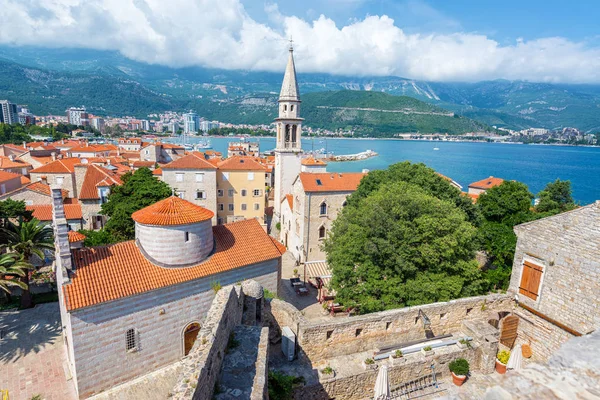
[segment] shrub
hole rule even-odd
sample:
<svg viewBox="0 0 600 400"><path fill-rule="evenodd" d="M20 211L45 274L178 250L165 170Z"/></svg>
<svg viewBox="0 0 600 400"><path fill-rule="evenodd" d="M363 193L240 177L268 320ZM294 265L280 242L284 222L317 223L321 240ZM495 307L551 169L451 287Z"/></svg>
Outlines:
<svg viewBox="0 0 600 400"><path fill-rule="evenodd" d="M286 375L280 372L274 371L269 371L268 378L268 391L270 400L291 400L294 386L295 385L303 383L305 381L303 377L299 377Z"/></svg>
<svg viewBox="0 0 600 400"><path fill-rule="evenodd" d="M398 350L395 351L393 355L394 358L399 358L403 356L403 355L402 351L398 349Z"/></svg>
<svg viewBox="0 0 600 400"><path fill-rule="evenodd" d="M264 297L266 299L272 299L276 298L279 299L279 298L276 294L272 292L267 289L263 289Z"/></svg>
<svg viewBox="0 0 600 400"><path fill-rule="evenodd" d="M329 366L326 367L321 371L323 374L330 375L333 373L333 369Z"/></svg>
<svg viewBox="0 0 600 400"><path fill-rule="evenodd" d="M215 293L219 293L218 292L222 287L219 281L214 281L211 283L211 287Z"/></svg>
<svg viewBox="0 0 600 400"><path fill-rule="evenodd" d="M370 358L366 358L368 359L365 359L364 363L367 365L371 365L375 363L374 359Z"/></svg>
<svg viewBox="0 0 600 400"><path fill-rule="evenodd" d="M432 347L430 346L427 346L423 347L423 350L426 351L431 351L432 349Z"/></svg>
<svg viewBox="0 0 600 400"><path fill-rule="evenodd" d="M281 224L282 223L278 222L276 224L276 228L279 232L281 229Z"/></svg>
<svg viewBox="0 0 600 400"><path fill-rule="evenodd" d="M471 342L466 339L460 339L459 342L460 343L467 346L469 348L471 348Z"/></svg>
<svg viewBox="0 0 600 400"><path fill-rule="evenodd" d="M502 364L506 365L508 361L510 356L510 352L505 350L501 350L503 351L498 352L497 356L498 362L499 360Z"/></svg>
<svg viewBox="0 0 600 400"><path fill-rule="evenodd" d="M469 372L469 364L467 360L462 358L459 358L449 363L449 370L455 374L456 375L463 376L468 374Z"/></svg>

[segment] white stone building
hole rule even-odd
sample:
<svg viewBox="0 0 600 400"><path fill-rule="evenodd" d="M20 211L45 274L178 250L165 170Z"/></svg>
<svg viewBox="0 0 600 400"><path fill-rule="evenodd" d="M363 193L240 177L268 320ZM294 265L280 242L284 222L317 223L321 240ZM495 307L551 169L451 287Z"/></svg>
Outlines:
<svg viewBox="0 0 600 400"><path fill-rule="evenodd" d="M212 227L213 212L174 196L134 213L132 217L136 224L136 239L103 247L70 249L61 191L53 188L53 197L57 280L62 324L69 369L80 398L85 398L179 360L190 351L218 287L237 283L247 279L253 279L272 292L277 293L281 272L281 255L285 250L283 246L268 236L256 220L248 220L230 224Z"/></svg>

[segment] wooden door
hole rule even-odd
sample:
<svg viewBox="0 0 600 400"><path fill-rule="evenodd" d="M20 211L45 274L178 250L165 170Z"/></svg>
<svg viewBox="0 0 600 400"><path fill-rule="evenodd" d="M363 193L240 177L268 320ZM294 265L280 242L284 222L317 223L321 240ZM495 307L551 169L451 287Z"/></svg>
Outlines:
<svg viewBox="0 0 600 400"><path fill-rule="evenodd" d="M184 334L184 355L188 355L192 348L196 340L198 333L200 329L200 325L197 323L192 323L186 327Z"/></svg>
<svg viewBox="0 0 600 400"><path fill-rule="evenodd" d="M513 315L505 317L502 321L502 329L500 337L500 342L504 345L512 349L513 346L517 337L517 331L518 327L519 317Z"/></svg>

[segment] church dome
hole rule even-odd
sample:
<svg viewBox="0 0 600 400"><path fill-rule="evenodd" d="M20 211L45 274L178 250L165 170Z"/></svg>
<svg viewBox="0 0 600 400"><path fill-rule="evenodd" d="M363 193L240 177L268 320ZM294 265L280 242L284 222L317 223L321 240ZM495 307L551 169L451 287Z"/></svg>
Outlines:
<svg viewBox="0 0 600 400"><path fill-rule="evenodd" d="M213 212L202 207L191 203L178 197L172 196L136 212L132 214L132 218L135 222L136 240L138 246L145 257L154 264L168 268L173 268L197 265L206 259L212 252L214 245L212 223Z"/></svg>

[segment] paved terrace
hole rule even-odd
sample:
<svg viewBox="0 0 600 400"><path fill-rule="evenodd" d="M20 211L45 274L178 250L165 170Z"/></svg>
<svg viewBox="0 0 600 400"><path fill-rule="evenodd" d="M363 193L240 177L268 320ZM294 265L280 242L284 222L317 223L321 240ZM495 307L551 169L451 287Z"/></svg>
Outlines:
<svg viewBox="0 0 600 400"><path fill-rule="evenodd" d="M44 400L73 400L77 398L72 380L66 374L66 353L61 335L60 316L58 303L40 304L30 310L0 312L0 389L8 389L11 399L28 399L39 394Z"/></svg>

